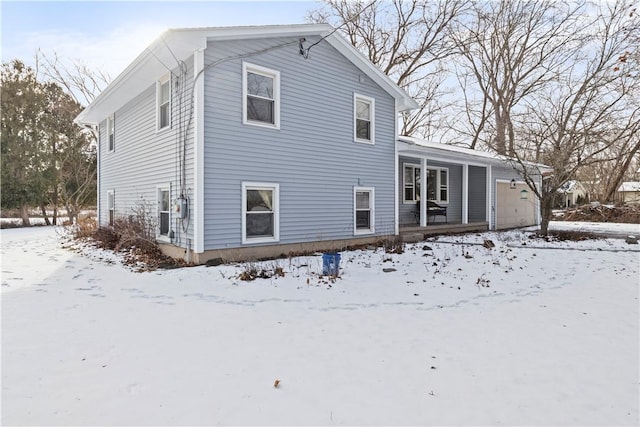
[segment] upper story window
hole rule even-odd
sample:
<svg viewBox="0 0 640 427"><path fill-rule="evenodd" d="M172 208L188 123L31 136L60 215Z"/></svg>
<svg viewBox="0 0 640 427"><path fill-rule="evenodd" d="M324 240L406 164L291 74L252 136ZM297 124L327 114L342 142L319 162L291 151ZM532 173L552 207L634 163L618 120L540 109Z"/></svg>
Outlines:
<svg viewBox="0 0 640 427"><path fill-rule="evenodd" d="M280 112L280 72L249 63L243 62L243 123L264 126L279 129L280 124L279 120Z"/></svg>
<svg viewBox="0 0 640 427"><path fill-rule="evenodd" d="M107 119L108 151L114 151L115 149L115 119L114 115L110 115Z"/></svg>
<svg viewBox="0 0 640 427"><path fill-rule="evenodd" d="M156 88L157 96L156 95L157 103L157 129L160 130L169 127L171 123L171 78L170 74L157 82Z"/></svg>
<svg viewBox="0 0 640 427"><path fill-rule="evenodd" d="M354 94L354 141L374 144L374 128L375 106L374 99L362 95Z"/></svg>

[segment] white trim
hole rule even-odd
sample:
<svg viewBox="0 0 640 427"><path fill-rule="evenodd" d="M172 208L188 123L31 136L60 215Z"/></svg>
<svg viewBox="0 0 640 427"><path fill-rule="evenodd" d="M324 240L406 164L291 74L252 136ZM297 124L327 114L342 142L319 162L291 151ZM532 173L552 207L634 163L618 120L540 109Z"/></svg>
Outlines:
<svg viewBox="0 0 640 427"><path fill-rule="evenodd" d="M194 228L193 232L194 240L194 250L197 254L204 252L204 76L199 73L204 69L204 49L194 52L194 115L194 185L195 205L192 211L194 215L193 220Z"/></svg>
<svg viewBox="0 0 640 427"><path fill-rule="evenodd" d="M242 232L242 244L268 243L279 242L279 184L273 183L242 182L241 209L242 216L241 220ZM274 229L273 231L274 235L270 237L256 237L258 238L247 237L246 232L246 217L247 213L246 208L247 200L246 198L247 190L269 190L273 192L273 213Z"/></svg>
<svg viewBox="0 0 640 427"><path fill-rule="evenodd" d="M429 154L417 154L413 153L399 152L399 156L414 159L418 159L427 158L432 161L452 164L457 165L461 165L466 164L470 166L486 167L491 163L485 162L477 162L452 158L442 157L436 156Z"/></svg>
<svg viewBox="0 0 640 427"><path fill-rule="evenodd" d="M493 192L492 185L492 166L488 165L486 168L486 195L487 199L486 206L486 219L489 224L489 230L494 230L492 212L492 196Z"/></svg>
<svg viewBox="0 0 640 427"><path fill-rule="evenodd" d="M539 226L541 225L542 217L540 210L540 200L538 196L534 193L535 201L535 205L534 207L536 215L536 225ZM540 175L540 177L536 183L536 190L540 193L542 177Z"/></svg>
<svg viewBox="0 0 640 427"><path fill-rule="evenodd" d="M427 158L423 157L421 160L421 171L420 175L421 179L420 200L420 227L426 227L428 223L427 208L427 175L428 165Z"/></svg>
<svg viewBox="0 0 640 427"><path fill-rule="evenodd" d="M354 186L353 191L353 223L354 235L366 235L375 233L375 187L366 187ZM358 229L357 224L356 215L357 217L356 196L357 192L369 192L369 197L370 227L367 229Z"/></svg>
<svg viewBox="0 0 640 427"><path fill-rule="evenodd" d="M469 208L468 206L469 202L469 195L468 178L469 180L468 165L463 163L462 168L462 224L468 224ZM447 186L447 195L449 198L449 189ZM446 180L449 180L448 176Z"/></svg>
<svg viewBox="0 0 640 427"><path fill-rule="evenodd" d="M374 145L375 143L375 99L370 97L358 94L354 92L353 97L353 137L355 142L356 142ZM369 104L369 110L370 118L369 116L370 128L370 139L357 138L357 102L358 100L365 102Z"/></svg>
<svg viewBox="0 0 640 427"><path fill-rule="evenodd" d="M97 126L97 139L96 162L96 202L98 223L100 223L100 219L102 214L101 191L102 186L101 183L101 171L102 145L102 138L100 130L101 127L99 123Z"/></svg>
<svg viewBox="0 0 640 427"><path fill-rule="evenodd" d="M171 241L170 237L172 221L172 211L171 201L172 203L171 184L167 182L166 184L156 185L156 213L157 221L155 233L156 235L156 240L169 243ZM166 235L160 234L161 225L161 221L160 214L163 212L168 212L169 216L168 228L169 228ZM169 205L167 211L161 211L160 206L162 202L160 195L162 191L167 191L169 194Z"/></svg>
<svg viewBox="0 0 640 427"><path fill-rule="evenodd" d="M156 81L156 132L162 132L172 128L172 94L171 73L168 73ZM169 98L167 102L169 112L168 123L165 127L160 127L161 121L161 117L160 110L161 106L160 102L161 98L161 90L162 86L167 83L169 84Z"/></svg>
<svg viewBox="0 0 640 427"><path fill-rule="evenodd" d="M399 236L400 224L400 217L399 196L398 192L399 190L399 176L398 171L399 165L398 144L394 143L394 211L394 234ZM399 114L398 107L397 103L395 103L394 135L398 135ZM404 188L402 191L404 192Z"/></svg>
<svg viewBox="0 0 640 427"><path fill-rule="evenodd" d="M280 129L280 73L279 71L242 61L242 124L269 128L276 129ZM270 123L248 120L247 117L247 74L248 72L265 76L273 79L273 96L274 106L273 117L274 123Z"/></svg>

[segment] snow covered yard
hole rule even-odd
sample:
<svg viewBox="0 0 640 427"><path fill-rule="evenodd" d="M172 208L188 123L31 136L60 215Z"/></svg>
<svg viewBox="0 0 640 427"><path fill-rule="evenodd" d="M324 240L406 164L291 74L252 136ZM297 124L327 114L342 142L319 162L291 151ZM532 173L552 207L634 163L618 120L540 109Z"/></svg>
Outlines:
<svg viewBox="0 0 640 427"><path fill-rule="evenodd" d="M285 276L244 282L237 279L246 266L199 267L137 274L120 265L113 255L90 249L83 255L63 248L54 227L2 230L2 425L416 425L639 425L639 311L640 247L611 239L581 242L547 242L529 239L523 231L442 237L406 247L404 255L385 254L381 250L342 252L341 277L334 282L321 278L321 256L312 256L262 263L269 268L282 267ZM496 244L491 250L481 245L487 238Z"/></svg>

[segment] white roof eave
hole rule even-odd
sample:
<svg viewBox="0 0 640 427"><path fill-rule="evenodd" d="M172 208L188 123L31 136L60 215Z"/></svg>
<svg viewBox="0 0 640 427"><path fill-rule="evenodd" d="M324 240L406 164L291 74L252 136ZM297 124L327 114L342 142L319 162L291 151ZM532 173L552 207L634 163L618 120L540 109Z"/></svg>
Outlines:
<svg viewBox="0 0 640 427"><path fill-rule="evenodd" d="M435 143L412 137L400 136L398 139L398 152L400 155L405 154L411 154L421 156L433 155L435 153L443 153L448 156L454 157L458 157L462 160L473 160L477 162L499 165L504 165L516 160L501 155L440 143ZM541 172L547 172L552 170L549 166L531 162L524 162L524 165L537 169Z"/></svg>

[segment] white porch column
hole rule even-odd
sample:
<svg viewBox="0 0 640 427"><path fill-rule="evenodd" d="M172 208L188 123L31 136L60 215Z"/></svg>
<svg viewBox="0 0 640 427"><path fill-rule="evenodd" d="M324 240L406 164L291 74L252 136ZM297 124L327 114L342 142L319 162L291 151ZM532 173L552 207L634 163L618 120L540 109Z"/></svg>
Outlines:
<svg viewBox="0 0 640 427"><path fill-rule="evenodd" d="M490 164L486 169L486 220L489 225L489 230L495 230L495 225L492 220L492 167Z"/></svg>
<svg viewBox="0 0 640 427"><path fill-rule="evenodd" d="M468 164L463 164L462 167L462 224L468 224L468 200L469 196L468 175Z"/></svg>
<svg viewBox="0 0 640 427"><path fill-rule="evenodd" d="M427 158L425 157L421 158L420 180L421 184L420 189L420 227L426 227L428 218L427 215Z"/></svg>

